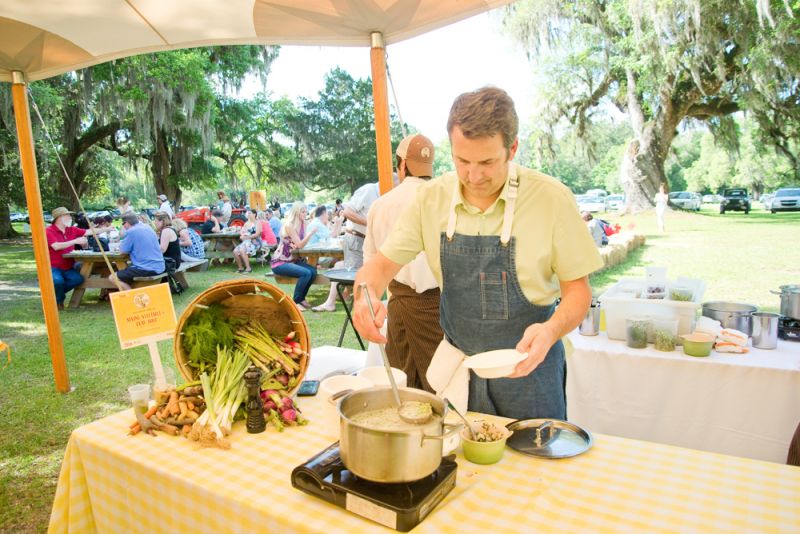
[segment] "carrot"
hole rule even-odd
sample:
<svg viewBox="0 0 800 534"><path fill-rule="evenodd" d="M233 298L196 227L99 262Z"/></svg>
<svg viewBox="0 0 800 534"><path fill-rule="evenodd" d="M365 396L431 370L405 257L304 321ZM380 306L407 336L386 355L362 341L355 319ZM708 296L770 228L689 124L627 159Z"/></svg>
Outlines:
<svg viewBox="0 0 800 534"><path fill-rule="evenodd" d="M178 394L175 390L170 393L168 404L167 402L167 407L169 414L173 415L177 415L180 413L180 409L178 405Z"/></svg>
<svg viewBox="0 0 800 534"><path fill-rule="evenodd" d="M193 402L189 401L187 401L186 404L189 411L193 411L195 408L195 406Z"/></svg>
<svg viewBox="0 0 800 534"><path fill-rule="evenodd" d="M179 402L178 405L179 407L180 417L185 417L188 410L187 404L184 402Z"/></svg>
<svg viewBox="0 0 800 534"><path fill-rule="evenodd" d="M185 436L183 437L188 437L189 434L192 428L192 426L191 424L187 424L182 426L182 434Z"/></svg>
<svg viewBox="0 0 800 534"><path fill-rule="evenodd" d="M158 409L158 406L154 405L155 406L150 407L146 413L145 411L144 417L147 419L156 413Z"/></svg>
<svg viewBox="0 0 800 534"><path fill-rule="evenodd" d="M130 430L128 434L129 435L135 435L141 431L141 425L137 422L130 426Z"/></svg>

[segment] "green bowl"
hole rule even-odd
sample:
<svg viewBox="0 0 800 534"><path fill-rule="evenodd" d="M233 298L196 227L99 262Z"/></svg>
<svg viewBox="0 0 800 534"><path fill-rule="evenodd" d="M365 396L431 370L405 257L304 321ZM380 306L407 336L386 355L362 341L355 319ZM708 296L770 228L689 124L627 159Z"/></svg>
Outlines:
<svg viewBox="0 0 800 534"><path fill-rule="evenodd" d="M490 442L478 442L467 439L466 434L466 430L462 430L461 434L462 442L462 449L465 459L473 463L480 464L492 464L497 462L502 458L506 445L507 437L501 440Z"/></svg>
<svg viewBox="0 0 800 534"><path fill-rule="evenodd" d="M697 357L705 357L709 356L715 340L713 336L697 333L680 336L683 340L683 350L686 355Z"/></svg>

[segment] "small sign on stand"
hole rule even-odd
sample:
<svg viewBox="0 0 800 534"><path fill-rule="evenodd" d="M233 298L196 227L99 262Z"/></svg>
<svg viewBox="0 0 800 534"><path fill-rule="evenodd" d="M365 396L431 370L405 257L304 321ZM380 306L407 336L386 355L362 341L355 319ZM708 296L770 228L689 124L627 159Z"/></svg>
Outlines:
<svg viewBox="0 0 800 534"><path fill-rule="evenodd" d="M177 323L174 307L168 284L159 284L151 286L119 292L110 293L110 299L116 327L122 350L142 345L148 345L155 376L156 383L165 384L165 376L157 346L156 341L173 338Z"/></svg>

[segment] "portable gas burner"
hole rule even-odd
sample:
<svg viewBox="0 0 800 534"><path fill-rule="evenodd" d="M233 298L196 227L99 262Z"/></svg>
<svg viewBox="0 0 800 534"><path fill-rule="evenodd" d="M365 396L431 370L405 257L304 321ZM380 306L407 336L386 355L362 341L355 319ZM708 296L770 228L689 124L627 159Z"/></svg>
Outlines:
<svg viewBox="0 0 800 534"><path fill-rule="evenodd" d="M371 482L355 476L342 464L338 441L292 471L291 482L294 487L309 494L323 499L356 514L401 532L409 531L422 521L428 514L455 486L457 465L453 456L444 457L436 471L427 477L413 482L392 484Z"/></svg>
<svg viewBox="0 0 800 534"><path fill-rule="evenodd" d="M782 316L779 321L778 331L778 335L780 339L791 341L800 341L800 319L790 318L792 317Z"/></svg>

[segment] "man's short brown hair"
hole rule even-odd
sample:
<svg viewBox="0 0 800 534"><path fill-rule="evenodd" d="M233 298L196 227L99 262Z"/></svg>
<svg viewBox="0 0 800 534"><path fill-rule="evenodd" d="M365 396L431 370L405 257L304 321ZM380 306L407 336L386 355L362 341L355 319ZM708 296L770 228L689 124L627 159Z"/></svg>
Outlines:
<svg viewBox="0 0 800 534"><path fill-rule="evenodd" d="M503 137L503 142L506 149L510 149L517 137L519 120L514 106L514 102L504 90L494 87L485 87L474 91L461 94L455 100L451 108L447 124L447 131L451 136L454 127L458 126L465 137L471 139L499 134Z"/></svg>

